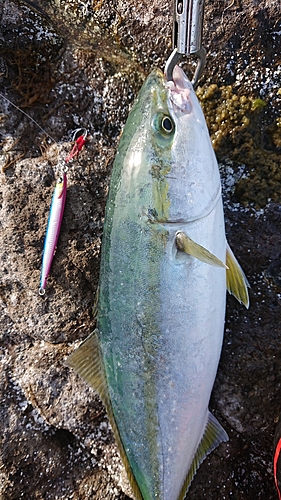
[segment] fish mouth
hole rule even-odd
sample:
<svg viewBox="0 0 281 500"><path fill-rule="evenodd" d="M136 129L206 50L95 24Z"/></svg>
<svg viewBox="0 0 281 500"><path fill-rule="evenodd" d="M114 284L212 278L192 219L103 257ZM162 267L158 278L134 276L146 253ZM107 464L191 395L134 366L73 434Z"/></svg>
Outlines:
<svg viewBox="0 0 281 500"><path fill-rule="evenodd" d="M176 65L173 71L173 81L166 81L165 85L168 91L168 96L170 100L171 106L174 111L180 110L186 114L191 114L192 110L191 96L194 91L191 83L183 71L180 67Z"/></svg>
<svg viewBox="0 0 281 500"><path fill-rule="evenodd" d="M182 69L177 65L176 65L173 71L173 81L176 86L181 89L189 89L190 91L194 91L193 87L191 83Z"/></svg>

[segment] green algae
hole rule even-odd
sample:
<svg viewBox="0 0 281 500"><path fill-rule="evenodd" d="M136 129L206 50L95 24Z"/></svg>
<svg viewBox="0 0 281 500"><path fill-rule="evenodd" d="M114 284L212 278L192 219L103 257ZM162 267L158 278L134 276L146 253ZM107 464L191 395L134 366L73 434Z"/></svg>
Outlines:
<svg viewBox="0 0 281 500"><path fill-rule="evenodd" d="M254 111L256 109L262 108L266 106L266 102L262 99L258 98L252 101L252 106L251 110Z"/></svg>

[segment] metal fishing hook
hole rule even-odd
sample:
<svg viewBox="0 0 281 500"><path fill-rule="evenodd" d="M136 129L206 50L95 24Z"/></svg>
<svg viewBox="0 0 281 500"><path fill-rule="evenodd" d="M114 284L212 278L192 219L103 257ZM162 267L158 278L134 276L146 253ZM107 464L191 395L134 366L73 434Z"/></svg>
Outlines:
<svg viewBox="0 0 281 500"><path fill-rule="evenodd" d="M76 129L75 129L73 133L72 140L73 141L77 140L76 138L79 132L81 132L83 133L79 135L82 135L83 139L87 139L86 138L88 134L88 130L85 128L78 128Z"/></svg>
<svg viewBox="0 0 281 500"><path fill-rule="evenodd" d="M198 81L202 74L206 63L206 52L202 44L202 35L204 8L204 0L174 0L173 42L174 49L167 61L164 72L168 81L172 81L173 77L172 76L175 65L184 57L196 56L198 60L197 66L192 81L194 87L197 85Z"/></svg>
<svg viewBox="0 0 281 500"><path fill-rule="evenodd" d="M66 164L67 163L72 160L75 156L77 156L85 144L87 140L88 132L86 128L79 128L74 131L72 140L75 140L75 143L70 153L65 160ZM77 134L82 131L83 133L77 137Z"/></svg>

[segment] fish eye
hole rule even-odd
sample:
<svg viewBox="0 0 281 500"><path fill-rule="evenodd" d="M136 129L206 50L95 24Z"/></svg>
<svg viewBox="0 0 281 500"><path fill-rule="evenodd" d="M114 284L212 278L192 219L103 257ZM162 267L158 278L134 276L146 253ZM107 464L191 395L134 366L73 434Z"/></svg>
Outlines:
<svg viewBox="0 0 281 500"><path fill-rule="evenodd" d="M164 132L168 134L172 133L174 129L174 125L170 117L166 115L162 119L161 126Z"/></svg>
<svg viewBox="0 0 281 500"><path fill-rule="evenodd" d="M159 113L154 116L152 124L154 129L160 137L167 139L172 137L175 129L175 125L172 119L169 115L163 113Z"/></svg>

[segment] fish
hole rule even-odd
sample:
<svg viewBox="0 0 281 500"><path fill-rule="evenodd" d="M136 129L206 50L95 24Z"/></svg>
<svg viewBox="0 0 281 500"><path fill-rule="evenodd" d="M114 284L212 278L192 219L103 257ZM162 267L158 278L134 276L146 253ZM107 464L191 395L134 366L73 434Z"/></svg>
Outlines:
<svg viewBox="0 0 281 500"><path fill-rule="evenodd" d="M168 82L160 70L153 70L147 78L127 119L114 162L106 209L102 246L95 331L68 358L67 365L72 368L97 391L106 407L111 426L136 500L183 500L200 463L220 443L229 440L226 432L208 408L209 401L219 362L223 338L226 296L226 289L248 308L248 282L226 239L219 169L201 107L191 84L181 68L176 66L173 72L173 82Z"/></svg>
<svg viewBox="0 0 281 500"><path fill-rule="evenodd" d="M48 275L49 275L56 248L62 222L66 198L67 188L67 177L65 171L62 176L58 179L54 191L49 216L47 228L44 243L40 281L39 295L44 295L46 287Z"/></svg>

